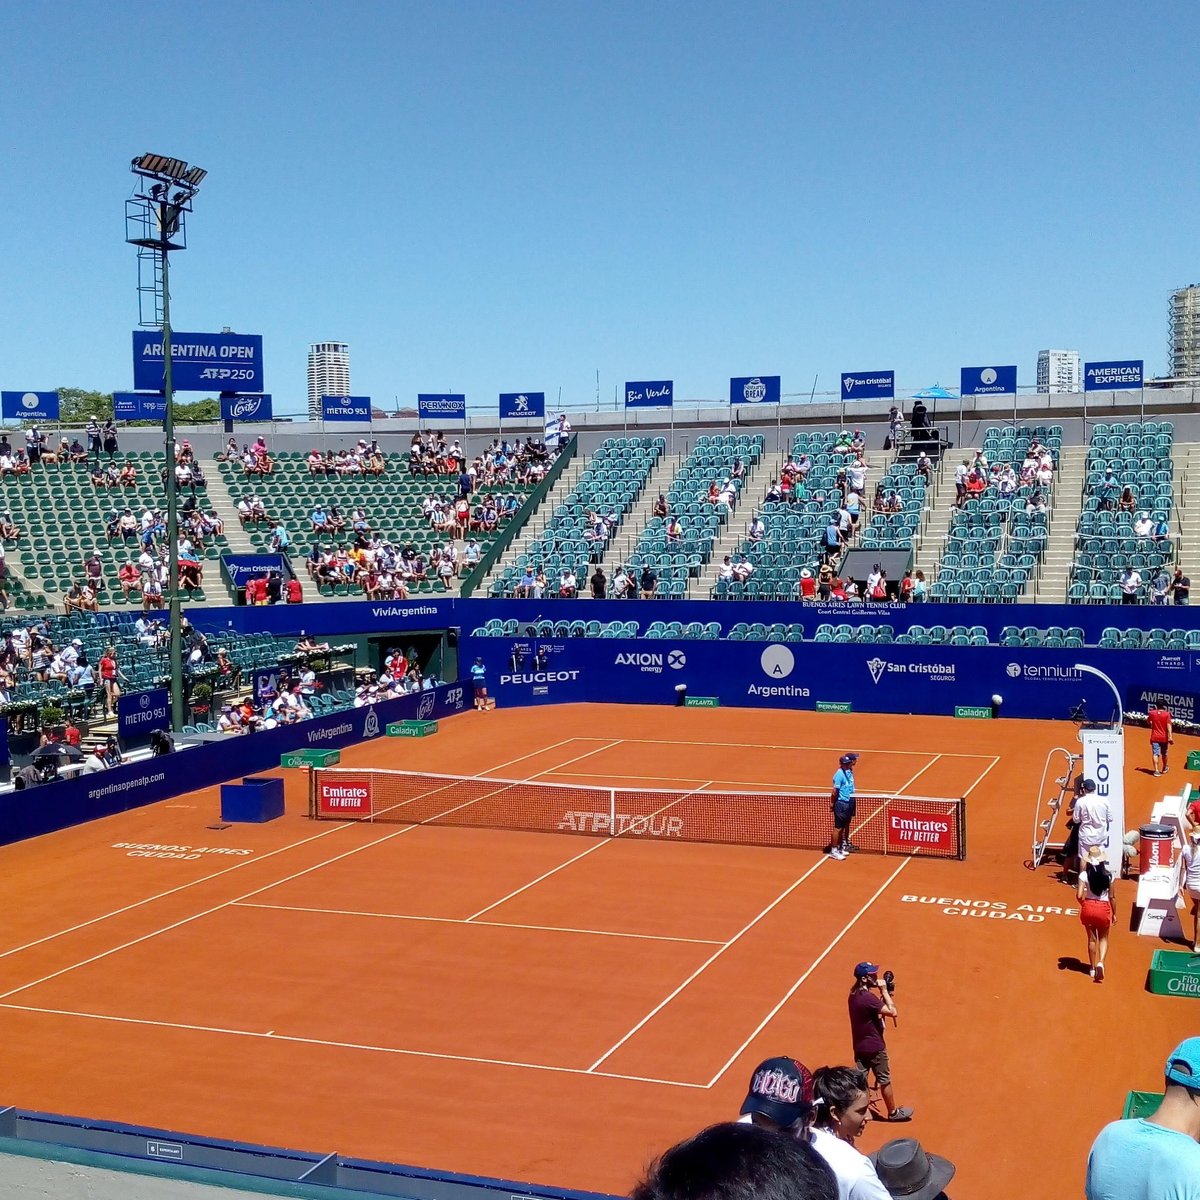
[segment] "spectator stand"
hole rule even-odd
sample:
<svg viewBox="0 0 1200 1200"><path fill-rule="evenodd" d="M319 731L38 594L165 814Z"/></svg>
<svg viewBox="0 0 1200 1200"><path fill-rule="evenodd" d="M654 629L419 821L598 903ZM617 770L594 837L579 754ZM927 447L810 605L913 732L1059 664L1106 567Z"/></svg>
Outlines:
<svg viewBox="0 0 1200 1200"><path fill-rule="evenodd" d="M522 580L542 569L549 583L542 599L558 595L558 581L562 571L568 567L576 575L580 592L586 592L586 566L604 560L604 554L632 508L643 495L648 478L667 448L663 437L621 437L605 439L591 456L574 488L556 508L542 533L492 580L488 593L494 597L521 595L527 589ZM594 513L600 520L601 529L588 519Z"/></svg>
<svg viewBox="0 0 1200 1200"><path fill-rule="evenodd" d="M241 460L221 459L220 473L235 501L248 494L261 499L269 519L283 523L290 537L288 552L292 557L306 555L313 544L333 546L353 543L350 515L357 506L365 511L372 533L397 547L413 545L429 564L428 579L409 583L409 594L431 594L440 591L432 565L433 550L455 539L453 532L434 532L421 507L431 494L452 503L458 491L457 474L413 475L392 455L385 474L350 473L312 474L304 452L276 453L271 474L247 474ZM483 497L516 495L522 504L535 487L511 482L477 487L470 499L473 509ZM346 523L341 533L319 533L313 530L309 515L319 506L327 511L335 505ZM257 551L273 551L271 523L259 521L245 526L252 547ZM361 589L349 579L319 586L321 596L348 596ZM508 518L502 516L494 532L472 529L471 533L485 549L498 537Z"/></svg>
<svg viewBox="0 0 1200 1200"><path fill-rule="evenodd" d="M102 465L119 473L123 467L134 467L137 481L129 485L96 486L87 463L37 463L25 474L4 476L2 503L22 533L16 566L25 584L22 593L41 593L50 604L57 604L73 582L84 579L83 561L93 549L100 551L104 587L96 592L99 609L122 604L117 572L122 563L137 558L141 548L136 541L126 544L108 538L109 514L128 507L139 520L144 510L166 510L166 494L160 477L161 456L150 451L125 453ZM224 534L211 536L205 543L200 558L214 570L221 554L230 552ZM202 587L182 593L188 601L203 602L206 596ZM190 493L203 498L203 484L182 491L184 501ZM28 608L38 607L36 598L24 604ZM141 602L131 596L130 605Z"/></svg>
<svg viewBox="0 0 1200 1200"><path fill-rule="evenodd" d="M1097 424L1094 428L1087 461L1083 508L1077 525L1075 558L1067 594L1067 603L1114 603L1122 601L1121 573L1130 566L1142 577L1136 600L1144 603L1148 598L1151 575L1175 558L1175 543L1171 537L1139 536L1133 530L1139 514L1148 513L1153 524L1177 528L1172 455L1174 426L1167 422ZM1121 508L1121 495L1126 487L1132 490L1133 508Z"/></svg>
<svg viewBox="0 0 1200 1200"><path fill-rule="evenodd" d="M697 577L710 558L718 533L738 507L744 481L731 475L736 460L740 458L748 473L762 459L765 443L762 434L725 434L700 437L680 467L666 494L668 517L652 516L637 541L629 566L635 576L648 564L658 577L657 595L668 598L682 598L687 594L689 579ZM722 490L728 484L734 494L733 504L710 502L709 495L713 482ZM670 521L677 517L684 527L678 541L670 535Z"/></svg>
<svg viewBox="0 0 1200 1200"><path fill-rule="evenodd" d="M977 461L982 462L988 479L983 493L969 497L954 511L930 595L931 601L1016 603L1036 578L1048 542L1049 524L1056 492L1054 482L1019 482L1011 496L1001 494L990 472L995 465L1017 473L1033 440L1048 451L1056 470L1062 446L1062 431L1060 426L988 427ZM1045 502L1045 511L1029 511L1039 492Z"/></svg>

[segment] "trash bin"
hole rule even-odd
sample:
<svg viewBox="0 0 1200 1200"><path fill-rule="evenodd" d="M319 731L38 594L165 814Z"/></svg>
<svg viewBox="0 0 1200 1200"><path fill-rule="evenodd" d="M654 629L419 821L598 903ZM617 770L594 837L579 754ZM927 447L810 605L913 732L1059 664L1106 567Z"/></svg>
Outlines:
<svg viewBox="0 0 1200 1200"><path fill-rule="evenodd" d="M1175 829L1168 825L1150 823L1142 826L1139 832L1139 873L1145 875L1151 870L1171 867L1173 860Z"/></svg>

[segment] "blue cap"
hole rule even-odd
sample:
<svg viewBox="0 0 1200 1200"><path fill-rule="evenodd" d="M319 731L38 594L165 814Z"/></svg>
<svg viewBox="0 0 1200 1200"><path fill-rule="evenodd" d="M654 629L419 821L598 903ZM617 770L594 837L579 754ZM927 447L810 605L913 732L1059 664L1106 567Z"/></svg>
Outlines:
<svg viewBox="0 0 1200 1200"><path fill-rule="evenodd" d="M1191 1037L1181 1042L1168 1059L1165 1070L1166 1081L1192 1089L1200 1089L1200 1037Z"/></svg>
<svg viewBox="0 0 1200 1200"><path fill-rule="evenodd" d="M857 964L854 969L854 975L857 980L877 974L880 967L876 964L864 961Z"/></svg>

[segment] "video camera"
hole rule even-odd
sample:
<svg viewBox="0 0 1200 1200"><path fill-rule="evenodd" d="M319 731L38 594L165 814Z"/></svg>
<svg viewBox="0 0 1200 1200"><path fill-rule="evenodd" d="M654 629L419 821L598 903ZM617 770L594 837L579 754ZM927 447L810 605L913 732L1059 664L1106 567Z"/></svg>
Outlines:
<svg viewBox="0 0 1200 1200"><path fill-rule="evenodd" d="M886 991L891 995L895 995L896 989L894 971L888 970L883 973L882 980L882 984Z"/></svg>

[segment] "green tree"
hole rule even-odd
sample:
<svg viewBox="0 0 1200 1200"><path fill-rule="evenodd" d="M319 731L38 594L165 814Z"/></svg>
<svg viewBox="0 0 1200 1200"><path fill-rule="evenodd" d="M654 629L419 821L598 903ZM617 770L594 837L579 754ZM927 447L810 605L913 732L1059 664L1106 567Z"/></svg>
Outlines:
<svg viewBox="0 0 1200 1200"><path fill-rule="evenodd" d="M186 424L195 424L218 421L220 417L220 407L219 400L211 398L181 403L176 397L173 407L174 418L176 422Z"/></svg>
<svg viewBox="0 0 1200 1200"><path fill-rule="evenodd" d="M113 394L76 388L60 387L58 391L60 399L60 421L65 424L84 424L93 417L102 421L113 416Z"/></svg>

